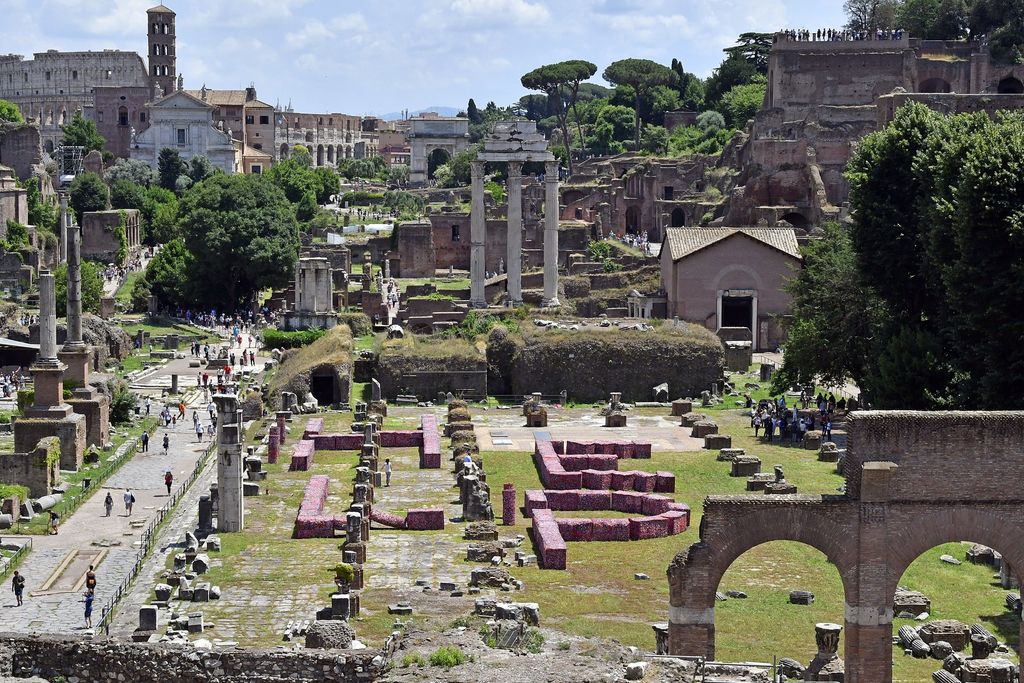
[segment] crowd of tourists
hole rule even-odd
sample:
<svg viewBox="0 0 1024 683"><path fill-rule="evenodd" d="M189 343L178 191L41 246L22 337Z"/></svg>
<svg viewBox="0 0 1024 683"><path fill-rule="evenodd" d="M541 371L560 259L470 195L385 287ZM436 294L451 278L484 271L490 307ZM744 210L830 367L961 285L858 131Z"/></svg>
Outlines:
<svg viewBox="0 0 1024 683"><path fill-rule="evenodd" d="M21 367L8 368L6 372L0 372L0 393L5 398L14 397L18 389L26 387L26 374Z"/></svg>
<svg viewBox="0 0 1024 683"><path fill-rule="evenodd" d="M616 239L624 244L641 250L646 255L651 255L651 246L646 231L640 234L626 233L620 237L612 232L611 238Z"/></svg>
<svg viewBox="0 0 1024 683"><path fill-rule="evenodd" d="M825 29L818 29L814 31L803 29L793 30L781 30L777 35L782 35L793 41L804 42L840 42L876 40L881 41L901 41L905 33L903 29L877 29L873 31L860 31Z"/></svg>
<svg viewBox="0 0 1024 683"><path fill-rule="evenodd" d="M846 411L848 401L843 397L837 399L833 393L825 394L820 392L815 395L814 390L803 389L791 407L787 403L785 395L776 398L762 399L755 407L750 396L746 395L747 406L751 411L751 424L755 438L760 436L766 443L778 443L779 445L802 444L804 436L808 431L820 430L823 442L832 441L832 423L836 411ZM813 405L814 410L808 409Z"/></svg>

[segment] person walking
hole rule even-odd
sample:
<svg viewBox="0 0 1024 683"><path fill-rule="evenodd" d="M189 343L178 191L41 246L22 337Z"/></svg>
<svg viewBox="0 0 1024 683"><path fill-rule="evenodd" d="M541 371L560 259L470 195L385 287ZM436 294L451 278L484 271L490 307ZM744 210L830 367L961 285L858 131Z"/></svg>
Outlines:
<svg viewBox="0 0 1024 683"><path fill-rule="evenodd" d="M93 565L90 565L88 570L86 574L86 580L85 584L86 588L90 593L94 593L97 585L97 580Z"/></svg>
<svg viewBox="0 0 1024 683"><path fill-rule="evenodd" d="M186 408L183 400L181 400L178 405L179 415L178 414L179 419L184 419L186 415Z"/></svg>
<svg viewBox="0 0 1024 683"><path fill-rule="evenodd" d="M173 475L171 471L167 470L164 476L164 482L167 491L167 495L170 496L173 482Z"/></svg>
<svg viewBox="0 0 1024 683"><path fill-rule="evenodd" d="M90 590L86 591L84 600L85 604L84 614L85 620L85 628L90 629L92 628L92 615L94 596L94 592Z"/></svg>
<svg viewBox="0 0 1024 683"><path fill-rule="evenodd" d="M59 517L55 511L51 510L49 512L49 527L48 531L49 535L57 535L58 531L59 523Z"/></svg>
<svg viewBox="0 0 1024 683"><path fill-rule="evenodd" d="M392 465L389 458L385 460L384 468L385 478L385 486L390 486L390 484L392 473Z"/></svg>
<svg viewBox="0 0 1024 683"><path fill-rule="evenodd" d="M113 499L111 493L107 490L106 496L103 503L105 511L105 516L110 517L113 505Z"/></svg>
<svg viewBox="0 0 1024 683"><path fill-rule="evenodd" d="M126 489L123 495L123 499L126 510L126 516L131 516L132 512L132 508L135 502L135 498L130 489Z"/></svg>
<svg viewBox="0 0 1024 683"><path fill-rule="evenodd" d="M169 452L169 434L165 433L163 437L163 456L167 456Z"/></svg>
<svg viewBox="0 0 1024 683"><path fill-rule="evenodd" d="M140 438L141 444L141 452L148 452L148 448L150 436L149 436L148 430L143 432Z"/></svg>
<svg viewBox="0 0 1024 683"><path fill-rule="evenodd" d="M197 441L202 442L203 430L202 424L197 420L194 424L194 428L197 436Z"/></svg>
<svg viewBox="0 0 1024 683"><path fill-rule="evenodd" d="M147 396L145 399L145 411L147 416L150 415L151 405L151 401L150 397Z"/></svg>
<svg viewBox="0 0 1024 683"><path fill-rule="evenodd" d="M15 570L13 575L12 584L12 590L16 596L17 606L23 606L23 595L25 583L25 577L19 573L19 571Z"/></svg>

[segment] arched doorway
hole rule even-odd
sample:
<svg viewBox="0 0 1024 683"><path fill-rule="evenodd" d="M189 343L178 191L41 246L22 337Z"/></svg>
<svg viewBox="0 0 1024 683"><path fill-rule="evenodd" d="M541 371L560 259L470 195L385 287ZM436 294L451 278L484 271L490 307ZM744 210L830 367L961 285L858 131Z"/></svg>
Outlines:
<svg viewBox="0 0 1024 683"><path fill-rule="evenodd" d="M640 228L641 216L640 208L635 205L628 207L625 214L625 228L627 233L633 234L637 234Z"/></svg>
<svg viewBox="0 0 1024 683"><path fill-rule="evenodd" d="M1010 76L1001 80L998 85L997 90L998 94L1024 94L1024 83L1020 80L1012 76Z"/></svg>
<svg viewBox="0 0 1024 683"><path fill-rule="evenodd" d="M796 212L792 212L786 214L781 217L781 220L787 222L795 228L805 229L809 226L809 222L807 218L801 214Z"/></svg>
<svg viewBox="0 0 1024 683"><path fill-rule="evenodd" d="M897 593L893 608L892 636L897 636L901 627L919 628L922 623L916 619L921 610L927 611L929 619L952 619L967 625L979 624L989 631L1000 643L1006 642L1012 651L991 655L1018 663L1019 655L1012 650L1019 648L1021 621L1019 614L1006 606L1006 591L998 577L1003 558L997 559L998 551L984 545L976 547L983 552L971 552L976 544L966 541L940 544L926 550L910 563L901 574L893 573L897 585L921 596ZM893 644L893 680L926 680L938 663L934 657L919 659L903 654L904 645ZM957 650L970 657L972 648L968 637L966 644L950 641ZM944 555L961 562L957 565L942 561ZM970 528L959 532L969 538L972 534ZM942 590L943 586L956 586L956 590ZM921 597L930 601L923 606Z"/></svg>
<svg viewBox="0 0 1024 683"><path fill-rule="evenodd" d="M677 207L671 212L670 219L670 227L681 227L685 226L685 212L681 207Z"/></svg>
<svg viewBox="0 0 1024 683"><path fill-rule="evenodd" d="M316 152L316 166L320 167L324 165L325 150L323 145L318 145Z"/></svg>
<svg viewBox="0 0 1024 683"><path fill-rule="evenodd" d="M936 77L927 79L920 83L919 88L919 92L924 93L951 93L951 84L944 79Z"/></svg>
<svg viewBox="0 0 1024 683"><path fill-rule="evenodd" d="M742 661L771 662L782 657L791 657L807 665L814 653L814 625L823 622L844 624L844 591L842 578L837 569L820 550L804 543L791 541L775 541L752 547L734 560L722 576L715 592L726 600L715 599L715 658L721 661ZM790 602L790 592L796 590L811 592L815 597L809 605ZM741 593L747 597L729 597L730 593ZM838 654L843 655L843 643L841 638Z"/></svg>
<svg viewBox="0 0 1024 683"><path fill-rule="evenodd" d="M442 148L435 148L428 154L428 179L434 179L436 169L440 166L449 162L451 158L451 156L448 151Z"/></svg>

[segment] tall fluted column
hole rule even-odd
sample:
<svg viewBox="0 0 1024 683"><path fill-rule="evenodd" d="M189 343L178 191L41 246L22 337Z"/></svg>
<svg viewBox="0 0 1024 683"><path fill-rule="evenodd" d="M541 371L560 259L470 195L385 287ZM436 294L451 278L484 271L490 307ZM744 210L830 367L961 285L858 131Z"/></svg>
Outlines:
<svg viewBox="0 0 1024 683"><path fill-rule="evenodd" d="M522 163L517 161L510 161L507 166L508 172L507 242L507 262L506 266L508 305L514 307L522 303L521 279L522 259Z"/></svg>
<svg viewBox="0 0 1024 683"><path fill-rule="evenodd" d="M81 261L81 228L77 225L69 225L66 230L66 238L68 247L67 256L67 335L65 349L72 347L84 347L82 334Z"/></svg>
<svg viewBox="0 0 1024 683"><path fill-rule="evenodd" d="M68 194L62 191L59 196L60 210L58 232L58 263L62 263L66 261L67 245L67 235L66 231L67 227L71 223L68 219Z"/></svg>
<svg viewBox="0 0 1024 683"><path fill-rule="evenodd" d="M40 313L39 324L40 350L35 365L50 367L55 367L59 365L57 354L56 325L55 281L53 273L47 271L40 271L38 280Z"/></svg>
<svg viewBox="0 0 1024 683"><path fill-rule="evenodd" d="M544 254L544 305L552 307L559 306L558 295L558 269L559 247L558 243L559 203L558 178L559 166L557 161L547 161L545 165Z"/></svg>
<svg viewBox="0 0 1024 683"><path fill-rule="evenodd" d="M485 259L485 244L486 222L484 195L484 179L485 161L474 160L470 162L471 174L470 259L470 278L471 282L470 301L472 308L486 308L485 277L486 264Z"/></svg>

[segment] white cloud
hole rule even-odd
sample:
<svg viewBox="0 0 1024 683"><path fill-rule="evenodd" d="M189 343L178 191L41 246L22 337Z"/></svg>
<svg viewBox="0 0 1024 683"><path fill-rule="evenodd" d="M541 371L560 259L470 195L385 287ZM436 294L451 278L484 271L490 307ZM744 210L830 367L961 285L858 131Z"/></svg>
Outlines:
<svg viewBox="0 0 1024 683"><path fill-rule="evenodd" d="M463 19L487 23L498 22L510 24L527 25L545 22L550 19L550 13L546 7L537 3L531 3L526 0L452 0L450 7L451 11Z"/></svg>
<svg viewBox="0 0 1024 683"><path fill-rule="evenodd" d="M315 20L307 21L300 30L287 33L284 40L291 48L307 48L312 44L330 41L361 39L361 34L368 32L369 28L367 21L361 14L356 13L333 17L327 21Z"/></svg>

